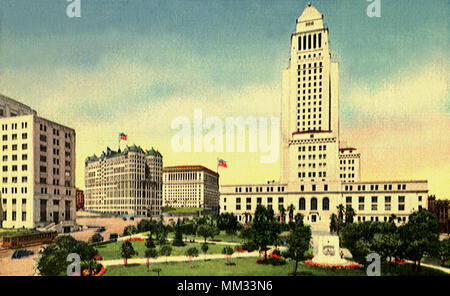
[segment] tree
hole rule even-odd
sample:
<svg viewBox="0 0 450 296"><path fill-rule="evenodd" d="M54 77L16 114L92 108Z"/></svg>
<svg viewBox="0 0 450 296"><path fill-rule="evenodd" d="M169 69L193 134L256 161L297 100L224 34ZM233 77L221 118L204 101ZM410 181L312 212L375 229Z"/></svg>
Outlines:
<svg viewBox="0 0 450 296"><path fill-rule="evenodd" d="M376 252L384 260L389 258L389 263L391 266L392 259L398 254L398 250L401 244L400 237L397 233L376 233L373 238L370 248Z"/></svg>
<svg viewBox="0 0 450 296"><path fill-rule="evenodd" d="M135 255L139 255L138 254L134 249L132 243L128 241L124 241L121 246L120 251L121 257L124 258L124 265L127 266L127 259L130 258Z"/></svg>
<svg viewBox="0 0 450 296"><path fill-rule="evenodd" d="M182 231L180 219L178 219L177 223L175 226L175 235L174 239L172 243L173 246L184 246L185 244L183 241Z"/></svg>
<svg viewBox="0 0 450 296"><path fill-rule="evenodd" d="M153 221L146 219L142 219L137 225L137 229L139 233L145 232L149 231L152 232L153 225Z"/></svg>
<svg viewBox="0 0 450 296"><path fill-rule="evenodd" d="M304 215L303 215L299 213L297 214L296 214L294 219L295 223L299 223L303 224Z"/></svg>
<svg viewBox="0 0 450 296"><path fill-rule="evenodd" d="M435 246L439 239L438 221L436 215L427 210L420 210L414 213L409 216L409 222L399 227L400 238L404 241L405 247L405 251L407 259L414 261L413 271L420 272L420 263L425 253L432 253Z"/></svg>
<svg viewBox="0 0 450 296"><path fill-rule="evenodd" d="M330 233L333 233L337 231L338 223L337 215L333 213L330 218Z"/></svg>
<svg viewBox="0 0 450 296"><path fill-rule="evenodd" d="M290 224L293 220L294 216L295 206L292 204L290 204L287 209L289 218L289 222Z"/></svg>
<svg viewBox="0 0 450 296"><path fill-rule="evenodd" d="M286 210L283 205L282 205L279 210L280 212L280 223L283 223L284 225L286 218Z"/></svg>
<svg viewBox="0 0 450 296"><path fill-rule="evenodd" d="M94 236L93 234L89 240L89 243L98 243L103 241L104 240L103 236L99 233L95 233Z"/></svg>
<svg viewBox="0 0 450 296"><path fill-rule="evenodd" d="M435 255L440 261L440 263L443 267L450 258L450 237L438 242Z"/></svg>
<svg viewBox="0 0 450 296"><path fill-rule="evenodd" d="M37 266L36 267L40 275L45 276L63 276L67 275L67 268L70 262L67 262L67 256L72 253L79 254L81 262L90 262L97 253L96 248L85 242L75 240L72 236L58 236L54 242L43 249L38 258Z"/></svg>
<svg viewBox="0 0 450 296"><path fill-rule="evenodd" d="M146 248L150 249L151 248L155 248L156 246L153 239L151 234L150 233L145 243Z"/></svg>
<svg viewBox="0 0 450 296"><path fill-rule="evenodd" d="M345 214L345 224L353 223L353 219L356 214L354 210L351 205L349 205L346 207Z"/></svg>
<svg viewBox="0 0 450 296"><path fill-rule="evenodd" d="M123 231L123 236L128 236L138 233L138 229L133 225L129 225L125 227Z"/></svg>
<svg viewBox="0 0 450 296"><path fill-rule="evenodd" d="M155 250L157 249L153 247L151 248L147 248L145 252L145 257L147 258L147 262L146 267L147 265L147 272L149 268L149 258L157 258L158 254L157 250Z"/></svg>
<svg viewBox="0 0 450 296"><path fill-rule="evenodd" d="M161 246L159 251L160 255L165 256L166 256L166 264L167 262L167 257L171 255L172 251L172 247L169 245L164 245L162 246Z"/></svg>
<svg viewBox="0 0 450 296"><path fill-rule="evenodd" d="M235 214L229 213L221 213L217 218L217 226L220 230L224 230L228 234L235 234L239 228L240 226L236 216L233 215Z"/></svg>
<svg viewBox="0 0 450 296"><path fill-rule="evenodd" d="M352 254L353 260L357 262L362 265L367 265L366 257L370 252L370 246L369 241L371 241L373 237L375 229L373 225L374 223L367 222L365 223L357 223L359 224L352 223L344 226L342 230L342 234L341 239L343 247L347 248L350 252Z"/></svg>
<svg viewBox="0 0 450 296"><path fill-rule="evenodd" d="M191 258L192 257L198 257L198 255L199 253L197 248L193 247L190 248L185 251L185 255L189 257L189 263L190 267L192 267Z"/></svg>
<svg viewBox="0 0 450 296"><path fill-rule="evenodd" d="M199 226L198 225L197 232L198 235L203 237L204 238L204 242L206 245L206 241L209 236L212 239L221 232L220 231L216 226L215 226L204 224L203 224Z"/></svg>
<svg viewBox="0 0 450 296"><path fill-rule="evenodd" d="M259 250L264 252L264 261L268 260L267 259L267 246L274 243L278 238L281 231L280 225L274 217L274 213L272 209L266 209L263 205L258 205L255 212L253 222L252 221L251 229L248 233L250 240L254 241L257 246L258 246Z"/></svg>
<svg viewBox="0 0 450 296"><path fill-rule="evenodd" d="M234 252L234 249L232 247L228 246L226 247L224 247L222 251L222 254L225 254L227 259L227 264L231 264L231 257Z"/></svg>
<svg viewBox="0 0 450 296"><path fill-rule="evenodd" d="M311 235L311 229L309 225L296 224L291 230L286 242L288 250L287 249L286 256L289 258L293 259L295 262L293 273L296 276L299 261L307 260L307 253L310 247Z"/></svg>
<svg viewBox="0 0 450 296"><path fill-rule="evenodd" d="M339 236L341 227L343 225L344 219L344 210L345 210L343 205L341 204L337 206L338 212L337 229L337 233Z"/></svg>
<svg viewBox="0 0 450 296"><path fill-rule="evenodd" d="M209 248L207 244L205 243L204 242L201 246L201 249L205 256L205 261L206 259L206 254Z"/></svg>

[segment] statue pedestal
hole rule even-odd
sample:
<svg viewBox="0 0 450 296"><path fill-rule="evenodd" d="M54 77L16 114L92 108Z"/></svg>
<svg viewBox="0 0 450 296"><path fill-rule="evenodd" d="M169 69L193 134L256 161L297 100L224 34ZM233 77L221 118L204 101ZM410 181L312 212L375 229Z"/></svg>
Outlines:
<svg viewBox="0 0 450 296"><path fill-rule="evenodd" d="M328 264L333 265L349 263L345 259L341 258L340 250L339 245L339 237L331 235L322 235L317 237L317 248L315 251L315 255L311 262L322 264Z"/></svg>

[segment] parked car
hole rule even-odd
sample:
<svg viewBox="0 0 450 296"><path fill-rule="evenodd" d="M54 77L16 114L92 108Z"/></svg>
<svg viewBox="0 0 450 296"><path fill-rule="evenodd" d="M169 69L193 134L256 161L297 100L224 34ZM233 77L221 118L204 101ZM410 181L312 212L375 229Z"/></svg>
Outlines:
<svg viewBox="0 0 450 296"><path fill-rule="evenodd" d="M106 230L105 227L100 227L96 229L95 232L100 233L105 231Z"/></svg>
<svg viewBox="0 0 450 296"><path fill-rule="evenodd" d="M125 217L123 217L123 221L127 221L127 218Z"/></svg>
<svg viewBox="0 0 450 296"><path fill-rule="evenodd" d="M130 220L133 221L134 221L134 217L130 217Z"/></svg>
<svg viewBox="0 0 450 296"><path fill-rule="evenodd" d="M13 259L19 259L24 258L30 256L34 254L34 252L29 250L24 249L20 249L15 251L14 252L11 257Z"/></svg>
<svg viewBox="0 0 450 296"><path fill-rule="evenodd" d="M117 241L118 237L119 237L117 233L111 233L109 237L110 242L111 241L115 241L113 242Z"/></svg>

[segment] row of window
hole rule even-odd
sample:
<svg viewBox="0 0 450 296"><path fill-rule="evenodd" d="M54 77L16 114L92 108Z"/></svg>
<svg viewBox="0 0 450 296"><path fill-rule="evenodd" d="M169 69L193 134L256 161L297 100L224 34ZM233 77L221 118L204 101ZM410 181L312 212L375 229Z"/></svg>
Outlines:
<svg viewBox="0 0 450 296"><path fill-rule="evenodd" d="M266 188L266 192L274 192L274 187L270 186L267 186ZM277 188L277 192L283 192L285 191L285 187L283 186L278 186ZM247 193L252 192L252 187L245 187L245 192ZM257 187L255 188L256 192L263 192L263 187ZM242 188L240 187L236 187L235 190L236 193L241 192L242 192Z"/></svg>
<svg viewBox="0 0 450 296"><path fill-rule="evenodd" d="M322 47L322 33L317 33L312 34L307 34L298 37L298 51L314 49L318 49Z"/></svg>
<svg viewBox="0 0 450 296"><path fill-rule="evenodd" d="M11 130L17 130L17 125L18 127L17 123L11 123ZM2 131L7 131L8 129L8 124L2 124ZM21 125L22 129L28 128L27 127L27 122L22 122ZM11 117L13 117L13 115L11 112Z"/></svg>
<svg viewBox="0 0 450 296"><path fill-rule="evenodd" d="M11 136L11 140L18 140L18 134L12 134ZM25 139L29 138L26 136L29 134L25 133L22 133L21 136L21 138L25 140ZM2 141L7 141L8 139L8 135L3 135L2 137Z"/></svg>
<svg viewBox="0 0 450 296"><path fill-rule="evenodd" d="M17 144L13 144L11 145L12 151L17 151L18 147L18 145ZM21 145L22 149L23 150L27 150L28 146L26 143L25 143ZM8 145L2 145L2 151L8 151Z"/></svg>

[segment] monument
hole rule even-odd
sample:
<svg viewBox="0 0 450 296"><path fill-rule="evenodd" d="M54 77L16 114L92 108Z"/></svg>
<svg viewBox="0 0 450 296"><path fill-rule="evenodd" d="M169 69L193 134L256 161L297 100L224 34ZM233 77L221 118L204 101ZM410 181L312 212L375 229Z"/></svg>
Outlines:
<svg viewBox="0 0 450 296"><path fill-rule="evenodd" d="M316 243L317 247L315 249L315 255L311 262L317 263L333 265L344 264L348 263L346 259L341 258L341 252L339 246L339 237L334 235L320 235L316 237Z"/></svg>

